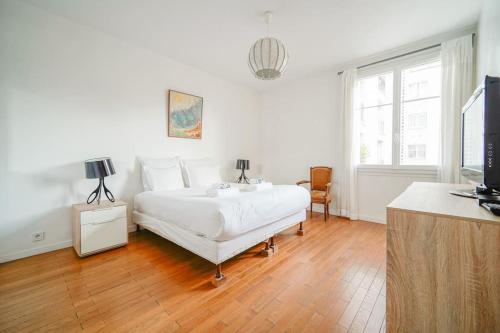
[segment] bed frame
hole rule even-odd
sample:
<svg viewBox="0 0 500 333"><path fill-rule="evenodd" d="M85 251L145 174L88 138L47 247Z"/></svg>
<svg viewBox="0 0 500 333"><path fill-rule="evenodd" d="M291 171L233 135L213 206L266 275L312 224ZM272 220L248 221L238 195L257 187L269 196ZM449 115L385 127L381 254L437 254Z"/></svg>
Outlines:
<svg viewBox="0 0 500 333"><path fill-rule="evenodd" d="M212 281L213 285L217 287L225 281L225 277L222 272L221 263L264 241L266 247L261 251L261 255L268 256L278 250L275 241L274 236L280 232L293 226L299 223L299 228L297 233L300 237L304 235L303 223L306 219L306 210L304 209L297 213L241 235L233 239L224 241L215 241L176 226L139 212L133 210L133 221L137 226L138 231L142 228L146 229L210 261L216 265L216 271L214 279Z"/></svg>

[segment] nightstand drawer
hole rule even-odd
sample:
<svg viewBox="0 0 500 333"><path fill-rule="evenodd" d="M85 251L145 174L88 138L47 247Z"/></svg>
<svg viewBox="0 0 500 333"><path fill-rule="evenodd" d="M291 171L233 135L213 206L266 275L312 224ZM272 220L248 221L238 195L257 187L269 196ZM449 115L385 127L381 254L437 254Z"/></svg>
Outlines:
<svg viewBox="0 0 500 333"><path fill-rule="evenodd" d="M127 221L125 216L121 218L100 222L88 223L84 225L81 225L81 254L84 255L88 253L101 250L107 248L116 246L127 243L128 239L127 230Z"/></svg>
<svg viewBox="0 0 500 333"><path fill-rule="evenodd" d="M81 225L84 225L94 223L100 223L104 222L113 221L122 218L126 218L126 206L115 206L117 207L112 207L101 209L85 211L81 212Z"/></svg>

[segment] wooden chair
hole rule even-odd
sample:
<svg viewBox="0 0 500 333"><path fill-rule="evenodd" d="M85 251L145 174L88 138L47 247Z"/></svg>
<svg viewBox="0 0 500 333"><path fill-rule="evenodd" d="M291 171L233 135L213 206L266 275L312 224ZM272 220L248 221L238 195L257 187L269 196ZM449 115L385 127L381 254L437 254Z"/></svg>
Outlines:
<svg viewBox="0 0 500 333"><path fill-rule="evenodd" d="M324 220L326 220L329 215L329 205L331 201L330 188L331 190L331 181L333 173L333 169L329 167L323 166L310 167L310 180L302 180L296 183L298 185L310 183L311 197L311 217L312 215L312 211L313 203L320 204L324 204Z"/></svg>

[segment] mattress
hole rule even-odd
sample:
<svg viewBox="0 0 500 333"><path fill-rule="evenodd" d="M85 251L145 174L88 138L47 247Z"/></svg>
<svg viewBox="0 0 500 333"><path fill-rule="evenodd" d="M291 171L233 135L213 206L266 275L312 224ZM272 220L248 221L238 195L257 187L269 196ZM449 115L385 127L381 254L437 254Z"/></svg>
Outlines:
<svg viewBox="0 0 500 333"><path fill-rule="evenodd" d="M293 185L276 185L270 190L251 192L242 192L232 197L207 197L205 188L187 188L170 191L150 191L137 194L134 201L134 210L141 213L190 231L199 236L218 241L230 240L250 231L264 226L304 210L310 204L310 195L306 189Z"/></svg>

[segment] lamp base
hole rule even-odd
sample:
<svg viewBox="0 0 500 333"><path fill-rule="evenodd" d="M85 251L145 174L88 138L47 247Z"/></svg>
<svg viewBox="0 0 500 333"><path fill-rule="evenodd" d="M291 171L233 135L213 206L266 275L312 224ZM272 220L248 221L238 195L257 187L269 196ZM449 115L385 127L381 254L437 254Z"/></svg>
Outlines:
<svg viewBox="0 0 500 333"><path fill-rule="evenodd" d="M108 200L115 203L115 199L113 195L105 185L104 180L105 179L101 177L100 179L99 177L99 184L97 188L90 194L87 200L87 204L90 204L97 200L97 204L100 205L101 193L104 192Z"/></svg>
<svg viewBox="0 0 500 333"><path fill-rule="evenodd" d="M245 174L245 170L243 169L242 168L242 172L240 176L237 180L237 183L244 183L249 184L249 179L247 178Z"/></svg>

